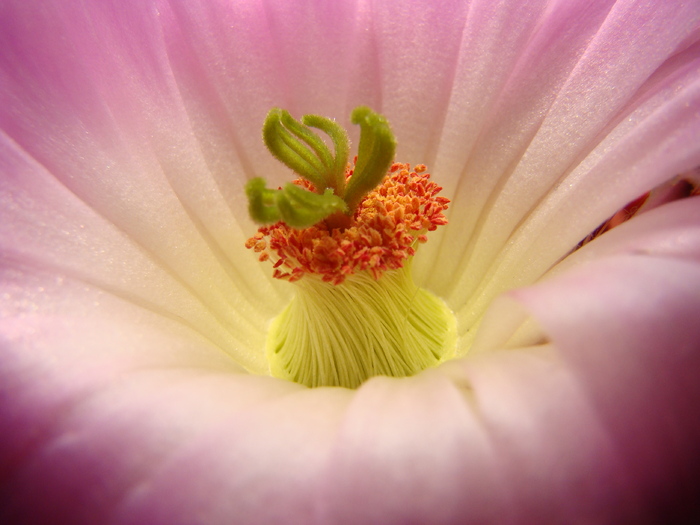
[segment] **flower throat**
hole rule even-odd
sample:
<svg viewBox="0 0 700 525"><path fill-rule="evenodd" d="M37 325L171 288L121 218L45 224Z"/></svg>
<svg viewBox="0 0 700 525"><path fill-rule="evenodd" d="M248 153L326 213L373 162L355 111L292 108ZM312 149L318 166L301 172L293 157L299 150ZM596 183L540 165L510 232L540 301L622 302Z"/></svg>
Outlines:
<svg viewBox="0 0 700 525"><path fill-rule="evenodd" d="M365 107L355 108L350 119L362 129L355 163L348 165L349 143L345 130L332 120L311 114L297 121L287 112L276 108L269 112L263 128L263 140L272 154L300 177L279 190L268 189L263 178L251 179L246 186L251 218L263 225L245 245L259 254L259 260L272 262L273 277L294 283L295 294L289 305L273 320L268 333L266 351L272 375L310 386L340 386L354 389L371 376L407 377L441 362L451 354L456 332L454 316L440 299L413 284L410 267L418 245L427 242L427 233L448 222L443 214L450 200L438 195L442 188L432 181L424 165L411 166L393 162L397 142L385 118ZM313 129L324 131L333 142L334 153Z"/></svg>

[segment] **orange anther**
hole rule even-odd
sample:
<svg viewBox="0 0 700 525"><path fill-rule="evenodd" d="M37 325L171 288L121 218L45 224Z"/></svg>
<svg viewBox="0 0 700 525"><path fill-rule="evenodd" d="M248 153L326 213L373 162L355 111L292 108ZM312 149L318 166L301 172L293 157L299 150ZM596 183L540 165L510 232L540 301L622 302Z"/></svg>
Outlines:
<svg viewBox="0 0 700 525"><path fill-rule="evenodd" d="M442 189L431 180L425 165L417 165L413 171L408 164L394 163L381 185L369 193L356 210L349 227L329 229L323 222L303 230L294 230L282 222L261 229L246 243L246 247L261 253L260 260L270 260L271 253L275 255L273 277L295 282L308 273L318 275L323 281L335 284L341 284L348 275L365 270L378 279L386 270L402 268L405 260L415 254L414 244L427 242L426 230L430 231L447 222L443 213L450 200L436 195ZM295 183L312 190L313 185L298 179ZM351 176L354 167L348 166L345 177ZM283 265L289 272L280 271Z"/></svg>

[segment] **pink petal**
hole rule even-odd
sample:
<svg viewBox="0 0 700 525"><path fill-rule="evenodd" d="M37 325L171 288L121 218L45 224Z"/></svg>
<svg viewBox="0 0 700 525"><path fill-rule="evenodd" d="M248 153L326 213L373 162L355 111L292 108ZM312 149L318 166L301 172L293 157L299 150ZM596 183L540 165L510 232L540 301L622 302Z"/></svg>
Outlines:
<svg viewBox="0 0 700 525"><path fill-rule="evenodd" d="M620 460L631 481L631 489L654 510L653 506L678 501L693 505L697 512L696 490L700 463L697 445L700 434L700 419L697 409L700 393L696 380L700 367L700 356L697 352L700 330L696 321L700 298L700 267L698 257L699 221L691 227L677 228L670 245L679 243L674 249L690 245L694 253L681 258L665 255L663 247L651 244L642 252L599 259L577 268L539 286L513 293L533 314L548 336L561 351L564 362L575 370L579 382L587 394L600 420L614 440Z"/></svg>
<svg viewBox="0 0 700 525"><path fill-rule="evenodd" d="M434 272L426 282L447 298L456 311L480 313L498 293L533 281L575 246L585 235L628 202L679 173L700 164L700 146L695 138L700 132L694 110L700 102L697 91L699 50L697 43L698 4L685 4L686 11L653 2L562 2L549 5L514 66L499 78L480 81L497 83L489 98L467 96L476 92L470 69L464 68L464 80L455 84L455 98L478 101L477 120L472 121L472 105L456 104L444 145L447 173L460 173L449 220L461 224L461 228L445 230L437 257L448 259L442 272ZM461 318L464 327L471 327L478 319L466 312ZM426 251L438 250L437 243L429 243ZM444 171L438 163L435 173Z"/></svg>

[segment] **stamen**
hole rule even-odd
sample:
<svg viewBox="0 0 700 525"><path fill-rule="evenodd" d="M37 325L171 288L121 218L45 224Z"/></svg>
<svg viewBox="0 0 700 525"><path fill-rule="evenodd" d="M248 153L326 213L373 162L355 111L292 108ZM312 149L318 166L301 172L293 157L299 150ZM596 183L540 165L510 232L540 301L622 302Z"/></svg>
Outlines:
<svg viewBox="0 0 700 525"><path fill-rule="evenodd" d="M406 260L415 254L416 244L427 241L425 233L447 223L444 213L448 206L449 200L438 195L442 188L431 180L424 165L419 165L413 170L406 164L394 163L381 185L369 194L356 209L349 227L344 229L334 228L325 222L320 222L306 229L298 230L283 222L260 228L259 234L267 240L265 251L276 268L282 268L273 276L279 279L301 279L304 275L313 274L319 276L323 281L338 285L344 282L347 277L362 271L367 271L377 280L384 272L401 268ZM297 180L295 184L310 187L305 181ZM347 177L351 177L354 171L348 167Z"/></svg>
<svg viewBox="0 0 700 525"><path fill-rule="evenodd" d="M307 276L296 284L298 291L291 303L273 322L270 328L267 345L267 355L273 375L312 387L323 386L341 386L354 389L371 376L382 375L397 377L410 376L426 368L437 365L451 354L456 340L456 327L453 315L440 299L413 284L408 267L387 272L378 281L367 273L359 273L347 278L340 287Z"/></svg>
<svg viewBox="0 0 700 525"><path fill-rule="evenodd" d="M363 106L353 112L352 121L361 126L359 150L352 166L347 164L348 142L346 133L330 119L307 114L299 123L283 110L272 109L264 125L264 140L274 155L302 177L278 190L267 189L263 178L252 179L246 186L252 218L265 225L245 243L262 262L271 261L273 278L295 283L296 294L285 310L273 321L268 334L267 353L271 374L310 386L339 386L354 388L373 375L406 376L435 365L450 356L457 333L453 315L440 299L413 284L409 267L418 245L427 242L427 233L448 222L444 214L450 200L438 195L442 188L432 181L425 165L392 164L396 143L386 119ZM335 156L310 128L323 130L334 142Z"/></svg>

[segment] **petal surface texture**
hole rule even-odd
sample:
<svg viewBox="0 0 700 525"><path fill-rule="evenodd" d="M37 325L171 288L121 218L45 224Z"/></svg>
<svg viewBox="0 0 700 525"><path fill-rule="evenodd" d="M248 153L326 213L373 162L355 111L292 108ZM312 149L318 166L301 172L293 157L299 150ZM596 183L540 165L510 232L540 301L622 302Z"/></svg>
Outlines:
<svg viewBox="0 0 700 525"><path fill-rule="evenodd" d="M647 0L356 0L41 1L6 0L0 11L0 524L76 524L431 523L692 523L700 518L700 322L700 196L651 208L577 250L578 243L627 203L684 173L697 183L700 150L700 3ZM264 354L266 327L293 294L243 244L256 228L248 217L244 182L262 174L276 186L290 175L266 150L259 130L271 106L336 118L359 141L348 115L361 104L386 115L398 140L397 161L426 164L451 201L448 225L419 250L414 263L416 282L444 299L458 318L457 358L408 379L372 378L355 391L339 388L310 389L270 377Z"/></svg>

